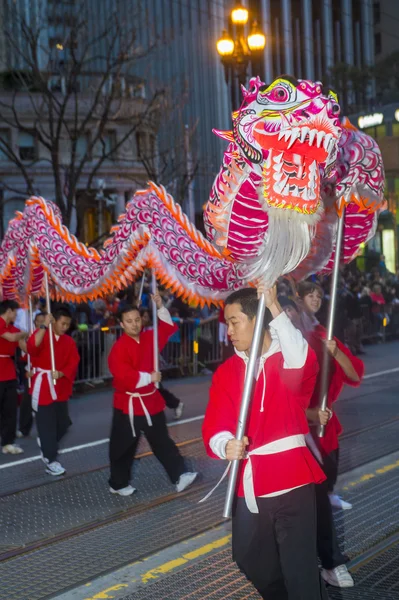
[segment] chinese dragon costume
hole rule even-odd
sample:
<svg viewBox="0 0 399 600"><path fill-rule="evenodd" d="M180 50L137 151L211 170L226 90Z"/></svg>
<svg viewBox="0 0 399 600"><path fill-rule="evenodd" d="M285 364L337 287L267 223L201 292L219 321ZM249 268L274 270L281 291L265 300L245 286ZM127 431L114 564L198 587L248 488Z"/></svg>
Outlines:
<svg viewBox="0 0 399 600"><path fill-rule="evenodd" d="M383 205L384 172L380 151L374 140L356 129L345 120L340 121L338 99L332 91L324 90L321 83L281 76L268 86L258 78L252 78L247 89L243 88L243 104L233 115L233 131L214 131L228 142L221 168L215 179L204 215L207 240L193 225L163 187L150 183L147 189L136 192L102 249L98 251L79 242L62 223L60 211L54 204L38 197L29 198L24 211L11 221L0 249L0 277L4 297L15 297L25 304L28 293L38 294L42 291L44 271L48 272L55 297L73 301L91 299L122 288L134 280L145 267L153 268L159 280L185 299L198 302L220 302L230 292L261 278L272 284L279 275L291 273L296 280L317 272L329 272L333 265L337 224L341 214L345 220L343 258L346 263L352 260L361 245L374 235L379 211Z"/></svg>

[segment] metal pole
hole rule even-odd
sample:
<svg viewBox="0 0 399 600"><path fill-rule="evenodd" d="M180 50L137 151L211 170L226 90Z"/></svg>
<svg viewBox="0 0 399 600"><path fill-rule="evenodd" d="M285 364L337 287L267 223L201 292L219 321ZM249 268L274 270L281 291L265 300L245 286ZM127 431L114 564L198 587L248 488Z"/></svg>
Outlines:
<svg viewBox="0 0 399 600"><path fill-rule="evenodd" d="M248 411L249 409L255 373L255 368L258 355L259 346L262 338L265 309L265 301L263 293L258 304L255 327L246 374L242 399L236 433L236 439L241 440L245 434ZM240 461L236 460L231 462L231 466L223 513L223 517L230 519L231 515Z"/></svg>
<svg viewBox="0 0 399 600"><path fill-rule="evenodd" d="M344 208L342 214L339 220L334 262L332 277L329 313L327 327L327 340L330 341L333 339L333 333L335 316L339 270L343 236L345 210ZM326 411L328 399L328 389L330 365L331 357L326 347L324 353L324 358L322 368L320 394L320 406L321 410ZM324 426L320 426L319 431L319 437L323 437L325 428Z"/></svg>
<svg viewBox="0 0 399 600"><path fill-rule="evenodd" d="M50 353L51 361L51 370L54 371L56 370L55 364L54 347L53 334L52 327L52 323L50 323L49 326ZM51 314L50 305L50 297L49 290L48 275L46 271L44 275L45 281L45 289L47 309L48 313ZM54 385L56 385L56 381L54 378L53 381Z"/></svg>
<svg viewBox="0 0 399 600"><path fill-rule="evenodd" d="M154 359L154 371L159 372L159 356L158 333L158 324L157 309L156 304L154 300L152 300L153 327L153 337ZM157 289L157 284L154 270L152 270L152 293L156 295ZM159 385L160 384L156 383L155 385L158 389Z"/></svg>
<svg viewBox="0 0 399 600"><path fill-rule="evenodd" d="M33 322L33 317L32 300L31 295L29 295L28 300L28 330L30 335L32 334L34 325ZM30 373L31 369L31 359L29 353L27 355L27 363L28 373ZM31 377L29 377L28 386L29 390L31 389L31 385L32 381Z"/></svg>
<svg viewBox="0 0 399 600"><path fill-rule="evenodd" d="M138 299L137 304L138 307L140 307L142 298L144 285L145 281L145 269L144 269L141 282Z"/></svg>

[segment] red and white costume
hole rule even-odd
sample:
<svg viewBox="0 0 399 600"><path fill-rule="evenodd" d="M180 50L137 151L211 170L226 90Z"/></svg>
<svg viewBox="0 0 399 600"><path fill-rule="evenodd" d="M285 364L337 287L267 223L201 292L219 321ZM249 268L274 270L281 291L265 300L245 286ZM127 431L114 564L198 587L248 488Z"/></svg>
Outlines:
<svg viewBox="0 0 399 600"><path fill-rule="evenodd" d="M331 409L334 403L338 398L345 384L355 387L359 387L364 374L364 365L363 361L353 355L347 347L338 339L334 338L340 351L344 353L350 360L354 369L359 377L359 381L354 381L349 378L337 361L331 358L330 363L328 394L327 406ZM339 447L339 436L343 430L340 422L335 412L333 412L332 416L325 428L324 436L318 439L319 444L323 453L328 455ZM315 352L321 369L323 363L326 334L326 329L317 322L312 331L307 332L306 337L311 347ZM320 392L321 378L320 373L310 401L309 408L313 408L319 406L320 400Z"/></svg>
<svg viewBox="0 0 399 600"><path fill-rule="evenodd" d="M4 333L19 333L20 329L11 324L7 324L4 319L0 316L0 381L7 381L16 380L17 378L14 360L15 352L18 346L18 342L11 342L1 337Z"/></svg>
<svg viewBox="0 0 399 600"><path fill-rule="evenodd" d="M45 333L42 341L37 347L35 344L35 336L38 330L36 330L29 338L27 342L27 349L32 361L32 367L36 369L32 382L32 407L36 412L39 406L45 406L55 402L65 402L70 398L80 358L75 342L70 336L66 334L59 336L53 334L54 353L56 370L61 372L65 375L56 381L56 385L54 385L51 374L50 333L48 329Z"/></svg>
<svg viewBox="0 0 399 600"><path fill-rule="evenodd" d="M237 490L238 497L245 497L248 509L252 512L258 512L256 497L273 497L311 483L319 483L325 479L324 473L306 445L305 437L309 430L305 412L313 392L318 372L316 355L302 335L292 324L284 311L269 324L272 340L269 350L261 357L257 366L257 375L248 420L246 434L249 438L248 459L241 461ZM207 452L212 458L225 458L225 448L227 441L235 437L248 359L245 353L237 352L215 372L210 391L210 398L203 425L203 436Z"/></svg>
<svg viewBox="0 0 399 600"><path fill-rule="evenodd" d="M134 421L134 416L146 416L148 425L152 425L151 416L163 411L165 407L165 402L160 392L151 381L151 375L154 370L153 329L149 329L140 333L139 342L125 334L116 341L111 350L108 360L109 368L113 376L114 398L114 408L120 410L129 416L133 434L135 436ZM178 329L173 322L167 309L163 307L157 311L158 319L158 336L159 352L164 348L170 336L174 334Z"/></svg>

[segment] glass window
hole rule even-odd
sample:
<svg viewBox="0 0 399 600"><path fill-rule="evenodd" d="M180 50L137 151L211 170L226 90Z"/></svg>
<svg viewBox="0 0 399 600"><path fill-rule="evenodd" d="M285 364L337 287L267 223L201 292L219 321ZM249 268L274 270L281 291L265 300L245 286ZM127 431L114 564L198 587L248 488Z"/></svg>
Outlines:
<svg viewBox="0 0 399 600"><path fill-rule="evenodd" d="M22 198L14 198L7 200L3 201L3 226L5 231L8 225L9 221L15 217L16 211L23 211L25 206L25 200Z"/></svg>
<svg viewBox="0 0 399 600"><path fill-rule="evenodd" d="M377 1L373 3L373 13L374 23L375 25L380 23L381 17L381 10L380 3L381 2Z"/></svg>
<svg viewBox="0 0 399 600"><path fill-rule="evenodd" d="M37 156L36 147L36 141L34 136L32 133L24 132L19 132L18 136L17 147L18 145L19 156L22 161L26 161L35 160Z"/></svg>
<svg viewBox="0 0 399 600"><path fill-rule="evenodd" d="M89 138L88 133L84 135L79 137L77 141L76 148L76 155L79 159L83 159L88 153L89 142Z"/></svg>
<svg viewBox="0 0 399 600"><path fill-rule="evenodd" d="M117 153L112 152L116 146L116 131L108 131L103 134L102 139L95 143L96 148L95 153L96 158L100 158L104 156L107 156L106 160L115 160Z"/></svg>

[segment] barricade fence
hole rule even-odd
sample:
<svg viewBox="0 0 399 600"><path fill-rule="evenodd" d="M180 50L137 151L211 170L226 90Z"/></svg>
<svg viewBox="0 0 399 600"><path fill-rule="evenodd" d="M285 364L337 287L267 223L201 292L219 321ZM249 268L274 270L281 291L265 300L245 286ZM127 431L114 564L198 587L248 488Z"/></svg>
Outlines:
<svg viewBox="0 0 399 600"><path fill-rule="evenodd" d="M179 320L178 330L170 339L160 356L160 367L163 372L169 372L178 376L197 375L209 367L221 362L222 356L218 333L218 319L216 317L203 323L198 319ZM113 345L123 331L119 325L111 327L93 327L83 330L75 330L72 335L77 345L80 356L80 362L75 384L104 381L112 377L108 367L108 356Z"/></svg>
<svg viewBox="0 0 399 600"><path fill-rule="evenodd" d="M222 349L219 340L219 323L216 317L203 323L197 319L179 320L179 330L170 339L160 356L160 368L165 372L180 376L197 375L209 367L220 363L222 359ZM74 331L72 335L77 345L80 356L80 362L76 383L99 382L112 378L108 368L108 356L112 346L121 334L122 330L118 325L113 327L95 328ZM348 321L345 330L345 341L350 347L353 337L359 337L364 341L384 341L392 338L399 337L399 304L388 304L384 306L362 307L362 314L361 318Z"/></svg>

